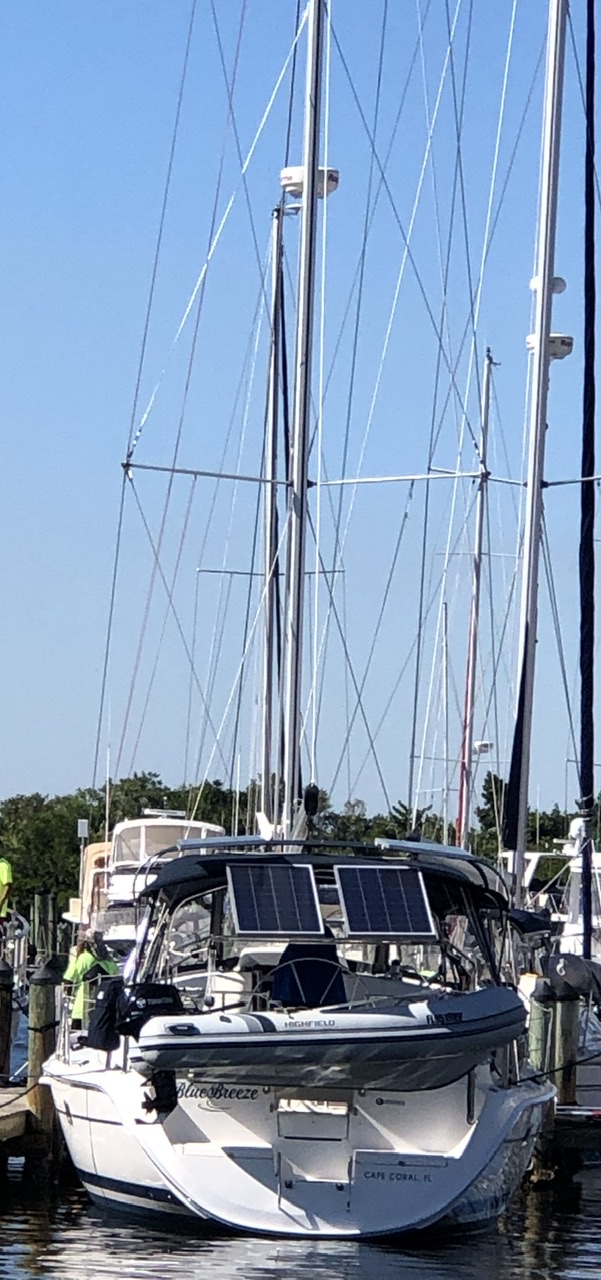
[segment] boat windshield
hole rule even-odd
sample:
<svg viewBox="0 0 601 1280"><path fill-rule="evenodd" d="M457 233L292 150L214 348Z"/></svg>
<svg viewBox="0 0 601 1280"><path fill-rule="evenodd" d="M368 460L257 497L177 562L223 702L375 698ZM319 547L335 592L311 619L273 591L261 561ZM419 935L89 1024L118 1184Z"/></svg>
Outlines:
<svg viewBox="0 0 601 1280"><path fill-rule="evenodd" d="M229 889L224 887L188 899L162 914L143 965L144 978L176 983L193 1008L209 996L209 1007L268 1008L280 1003L295 1004L294 999L279 1000L278 992L287 986L280 982L281 966L292 965L295 973L313 961L328 969L320 1003L396 998L420 998L431 989L465 991L512 977L501 968L508 946L504 915L492 907L477 914L460 886L432 895L434 935L431 939L349 937L345 915L333 884L319 888L319 910L324 933L289 936L265 933L252 938L237 931L236 914Z"/></svg>

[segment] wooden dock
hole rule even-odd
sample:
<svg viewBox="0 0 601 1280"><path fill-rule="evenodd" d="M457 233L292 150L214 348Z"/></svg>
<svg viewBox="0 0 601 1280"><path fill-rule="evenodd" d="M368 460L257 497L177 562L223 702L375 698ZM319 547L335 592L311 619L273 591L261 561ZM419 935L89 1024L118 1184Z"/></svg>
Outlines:
<svg viewBox="0 0 601 1280"><path fill-rule="evenodd" d="M27 1129L29 1119L33 1114L30 1110L27 1099L26 1088L24 1087L7 1088L0 1091L0 1143L9 1142L24 1135Z"/></svg>
<svg viewBox="0 0 601 1280"><path fill-rule="evenodd" d="M47 1183L56 1177L63 1160L63 1148L56 1121L50 1090L39 1084L44 1062L54 1051L56 1041L57 1015L56 992L61 980L60 973L52 961L32 973L29 985L28 1081L20 1086L11 1083L9 1077L12 1018L12 973L4 962L0 962L0 1045L2 1052L0 1065L0 1178L6 1171L9 1158L16 1157L24 1159L24 1176L33 1182Z"/></svg>
<svg viewBox="0 0 601 1280"><path fill-rule="evenodd" d="M25 1086L19 1088L0 1089L0 1178L5 1174L10 1157L16 1156L24 1161L23 1171L28 1181L47 1181L53 1154L51 1136L43 1127L39 1118L28 1104L32 1095Z"/></svg>
<svg viewBox="0 0 601 1280"><path fill-rule="evenodd" d="M601 1153L601 1110L580 1106L557 1105L555 1111L553 1137L556 1147L560 1150L584 1151Z"/></svg>

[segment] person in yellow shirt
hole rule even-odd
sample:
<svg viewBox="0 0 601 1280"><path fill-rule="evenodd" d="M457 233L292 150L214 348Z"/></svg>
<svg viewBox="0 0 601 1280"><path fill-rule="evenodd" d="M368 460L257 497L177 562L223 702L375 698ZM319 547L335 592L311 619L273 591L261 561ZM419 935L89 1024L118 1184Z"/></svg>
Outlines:
<svg viewBox="0 0 601 1280"><path fill-rule="evenodd" d="M8 904L9 896L13 880L11 864L3 853L0 850L0 938L4 933L6 921L8 914Z"/></svg>
<svg viewBox="0 0 601 1280"><path fill-rule="evenodd" d="M98 936L83 935L79 939L75 954L70 961L63 976L63 981L67 989L74 996L72 1009L71 1026L73 1030L79 1030L86 1024L90 1003L90 983L104 975L115 975L119 972L117 964L109 955L102 939Z"/></svg>

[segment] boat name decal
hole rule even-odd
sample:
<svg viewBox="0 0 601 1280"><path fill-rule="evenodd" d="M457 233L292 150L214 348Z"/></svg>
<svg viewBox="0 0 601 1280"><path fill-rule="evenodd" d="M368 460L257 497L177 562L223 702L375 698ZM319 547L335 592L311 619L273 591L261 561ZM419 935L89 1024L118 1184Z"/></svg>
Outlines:
<svg viewBox="0 0 601 1280"><path fill-rule="evenodd" d="M320 1029L336 1027L336 1019L307 1019L301 1020L291 1019L284 1023L284 1029L298 1030L301 1029Z"/></svg>
<svg viewBox="0 0 601 1280"><path fill-rule="evenodd" d="M221 1083L205 1086L181 1082L177 1087L177 1098L192 1098L207 1099L213 1101L227 1100L248 1101L255 1101L259 1094L258 1088L233 1086L229 1087Z"/></svg>

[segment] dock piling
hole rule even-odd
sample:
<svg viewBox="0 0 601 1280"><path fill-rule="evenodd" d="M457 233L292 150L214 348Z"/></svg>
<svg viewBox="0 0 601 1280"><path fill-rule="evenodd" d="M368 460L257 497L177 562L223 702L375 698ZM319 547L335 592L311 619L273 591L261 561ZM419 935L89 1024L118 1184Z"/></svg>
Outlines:
<svg viewBox="0 0 601 1280"><path fill-rule="evenodd" d="M12 1007L13 981L13 972L11 967L4 959L0 959L0 1086L5 1086L9 1083L11 1058L13 1014Z"/></svg>
<svg viewBox="0 0 601 1280"><path fill-rule="evenodd" d="M558 1106L575 1106L577 1099L577 1070L579 1035L579 1019L580 1003L579 996L558 998L554 1007L554 1051Z"/></svg>
<svg viewBox="0 0 601 1280"><path fill-rule="evenodd" d="M34 973L30 979L29 996L28 1082L30 1109L37 1119L38 1126L44 1133L50 1158L56 1155L58 1137L52 1096L49 1089L39 1084L44 1061L55 1051L58 1023L58 991L61 981L61 971L55 964L48 963ZM26 1160L26 1174L39 1173L39 1170L28 1169Z"/></svg>

